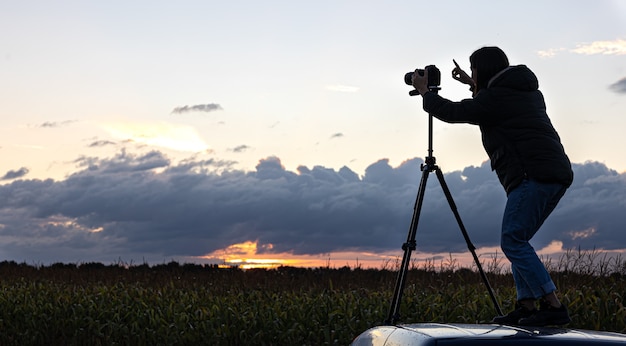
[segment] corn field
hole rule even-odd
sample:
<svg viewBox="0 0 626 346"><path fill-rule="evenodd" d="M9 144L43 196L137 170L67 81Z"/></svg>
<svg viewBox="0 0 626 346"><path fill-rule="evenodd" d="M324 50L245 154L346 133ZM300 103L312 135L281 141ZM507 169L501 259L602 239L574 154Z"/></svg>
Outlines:
<svg viewBox="0 0 626 346"><path fill-rule="evenodd" d="M6 261L0 263L0 345L348 345L355 336L369 328L381 324L386 319L397 273L383 265L381 269L343 268L304 268L284 267L252 270L224 269L209 265L181 264L173 262L156 266L88 263L78 265L57 263L49 266L35 266ZM597 253L571 252L561 260L548 263L563 302L568 305L573 321L568 327L626 332L626 309L623 304L626 291L626 263L619 258L597 261ZM475 271L450 263L436 267L431 263L413 267L409 273L401 308L401 323L432 321L437 322L482 323L490 321L496 311L481 279ZM504 311L512 309L515 294L511 275L498 263L488 266L487 275Z"/></svg>

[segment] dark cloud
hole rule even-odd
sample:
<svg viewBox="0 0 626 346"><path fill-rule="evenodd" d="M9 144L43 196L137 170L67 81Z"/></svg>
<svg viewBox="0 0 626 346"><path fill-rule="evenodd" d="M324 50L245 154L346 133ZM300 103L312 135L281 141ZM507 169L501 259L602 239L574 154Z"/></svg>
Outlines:
<svg viewBox="0 0 626 346"><path fill-rule="evenodd" d="M46 128L54 128L63 126L76 122L76 120L65 120L67 121L53 122L45 122L37 126L37 127Z"/></svg>
<svg viewBox="0 0 626 346"><path fill-rule="evenodd" d="M254 171L248 172L232 169L232 163L214 160L195 161L191 160L175 165L162 153L154 151L143 155L135 155L123 152L112 158L81 158L75 161L83 169L62 181L44 180L19 180L0 186L0 251L4 258L29 261L113 261L119 258L140 260L167 260L175 256L198 256L244 241L257 241L262 251L289 252L296 254L321 254L343 250L379 252L398 249L406 239L421 175L421 158L410 159L394 168L386 159L370 164L362 177L346 167L336 170L321 166L299 167L296 172L287 170L275 156L261 160ZM602 249L626 248L626 212L626 176L611 170L601 163L574 164L575 182L532 243L539 249L555 240L563 241L565 248ZM487 162L483 165L445 174L445 178L472 241L478 247L499 246L499 229L506 196ZM465 252L467 247L434 173L428 181L416 239L420 252Z"/></svg>
<svg viewBox="0 0 626 346"><path fill-rule="evenodd" d="M239 145L231 150L232 152L239 153L244 152L251 148L247 145Z"/></svg>
<svg viewBox="0 0 626 346"><path fill-rule="evenodd" d="M336 138L340 138L344 136L344 134L342 133L336 133L332 135L331 136L330 138L332 139Z"/></svg>
<svg viewBox="0 0 626 346"><path fill-rule="evenodd" d="M611 85L610 86L609 88L613 91L620 94L626 94L626 77L624 78L623 78Z"/></svg>
<svg viewBox="0 0 626 346"><path fill-rule="evenodd" d="M91 157L81 157L74 161L79 167L85 167L87 171L104 174L115 173L124 173L140 171L148 171L153 169L169 167L170 161L165 155L158 151L152 151L140 156L136 156L131 154L127 154L125 150L122 150L119 154L112 158L102 159Z"/></svg>
<svg viewBox="0 0 626 346"><path fill-rule="evenodd" d="M98 140L89 144L88 147L102 147L111 145L115 145L117 143L107 140Z"/></svg>
<svg viewBox="0 0 626 346"><path fill-rule="evenodd" d="M186 105L181 107L177 107L171 112L174 114L180 114L190 112L210 112L220 110L222 110L222 107L218 104L210 103L212 104L203 104L190 106Z"/></svg>
<svg viewBox="0 0 626 346"><path fill-rule="evenodd" d="M16 170L12 170L8 171L5 175L0 178L0 180L10 180L19 178L23 177L29 173L29 169L25 167L21 167L20 169Z"/></svg>

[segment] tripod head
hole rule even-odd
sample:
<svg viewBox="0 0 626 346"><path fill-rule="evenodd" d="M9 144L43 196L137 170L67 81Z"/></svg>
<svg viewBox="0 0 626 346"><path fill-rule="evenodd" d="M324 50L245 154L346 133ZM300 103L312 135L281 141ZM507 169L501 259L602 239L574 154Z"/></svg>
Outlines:
<svg viewBox="0 0 626 346"><path fill-rule="evenodd" d="M441 91L441 87L437 86L428 86L429 91L432 92L437 93L440 89ZM409 92L410 97L411 96L415 96L420 95L418 91L417 90L413 90Z"/></svg>

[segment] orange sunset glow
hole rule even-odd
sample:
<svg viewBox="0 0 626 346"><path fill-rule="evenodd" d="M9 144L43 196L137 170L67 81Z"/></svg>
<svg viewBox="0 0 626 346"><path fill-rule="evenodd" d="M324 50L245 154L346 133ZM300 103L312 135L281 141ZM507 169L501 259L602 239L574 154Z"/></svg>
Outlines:
<svg viewBox="0 0 626 346"><path fill-rule="evenodd" d="M245 242L231 245L226 248L215 251L199 258L205 260L214 260L218 257L221 261L220 266L225 268L236 267L242 269L252 269L259 268L270 269L282 266L305 267L311 268L322 267L337 268L347 266L353 268L389 269L394 270L398 269L403 257L403 251L401 250L378 253L349 251L315 255L295 255L291 253L258 253L258 241L247 241ZM413 252L411 258L412 265L421 268L447 269L456 268L475 268L473 257L469 251L450 253L426 253L418 251ZM485 247L475 250L482 265L486 269L498 264L503 269L508 270L508 262L502 253L499 247ZM563 243L559 241L555 241L536 251L544 260L557 259L568 251L563 248ZM610 256L620 252L602 251ZM267 249L274 247L270 244L262 246Z"/></svg>
<svg viewBox="0 0 626 346"><path fill-rule="evenodd" d="M213 259L218 258L222 260L221 267L237 267L243 269L264 268L269 269L281 266L310 267L344 267L342 266L381 269L379 268L396 269L402 259L403 254L402 250L379 253L349 251L315 255L295 255L291 253L258 253L258 241L247 241L242 243L234 244L201 257L203 259ZM426 253L414 251L411 258L413 265L418 266L432 265L436 267L471 267L474 262L470 252L450 253ZM502 260L503 256L498 247L482 248L476 251L482 263L492 261L496 258ZM554 243L541 250L539 254L547 256L563 253L562 243ZM272 249L272 244L263 246L267 249Z"/></svg>
<svg viewBox="0 0 626 346"><path fill-rule="evenodd" d="M221 265L225 267L236 267L244 269L261 268L273 268L281 266L310 267L338 267L347 266L354 267L358 266L366 268L380 268L387 262L391 262L395 261L402 256L401 252L375 254L366 252L335 252L327 254L311 255L295 255L291 253L258 253L258 241L247 241L245 242L231 245L224 249L218 250L201 257L203 259L211 259L220 258L223 262ZM274 246L270 245L264 245L265 250L270 249Z"/></svg>

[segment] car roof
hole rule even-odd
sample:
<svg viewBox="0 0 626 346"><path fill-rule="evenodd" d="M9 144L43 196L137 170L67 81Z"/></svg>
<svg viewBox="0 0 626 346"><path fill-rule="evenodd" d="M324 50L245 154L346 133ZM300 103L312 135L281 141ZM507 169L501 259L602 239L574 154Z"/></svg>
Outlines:
<svg viewBox="0 0 626 346"><path fill-rule="evenodd" d="M452 324L430 323L418 323L393 326L380 326L372 328L364 332L353 341L352 345L385 346L400 345L415 346L438 345L528 345L607 345L626 344L626 335L618 333L571 329L540 327L527 327L507 326L495 324Z"/></svg>

